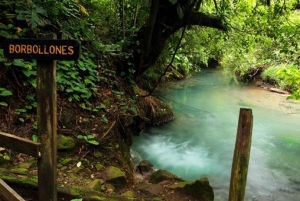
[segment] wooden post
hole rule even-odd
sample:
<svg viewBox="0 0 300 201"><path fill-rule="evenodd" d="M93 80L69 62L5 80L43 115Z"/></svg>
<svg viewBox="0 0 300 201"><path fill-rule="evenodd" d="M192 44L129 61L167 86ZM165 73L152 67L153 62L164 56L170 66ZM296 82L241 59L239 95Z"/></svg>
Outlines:
<svg viewBox="0 0 300 201"><path fill-rule="evenodd" d="M57 115L56 117L57 110L57 106L56 101L57 97L56 90L56 61L52 60L37 60L37 111L38 133L38 138L41 144L40 150L41 156L38 160L38 187L39 201L57 201L57 156ZM41 35L37 38L46 40L49 39L56 39L56 34L49 34L47 35Z"/></svg>
<svg viewBox="0 0 300 201"><path fill-rule="evenodd" d="M1 179L0 180L0 199L1 201L1 196L2 196L8 201L25 201L25 199L24 199L9 186Z"/></svg>
<svg viewBox="0 0 300 201"><path fill-rule="evenodd" d="M244 201L245 190L247 179L249 161L251 145L252 132L253 118L251 109L247 109L241 108L240 110L238 126L237 133L235 148L233 158L232 166L231 179L230 184L229 201Z"/></svg>
<svg viewBox="0 0 300 201"><path fill-rule="evenodd" d="M28 155L36 157L40 157L40 143L34 142L30 140L19 137L8 133L2 132L0 130L0 146L11 149L18 152L27 154Z"/></svg>

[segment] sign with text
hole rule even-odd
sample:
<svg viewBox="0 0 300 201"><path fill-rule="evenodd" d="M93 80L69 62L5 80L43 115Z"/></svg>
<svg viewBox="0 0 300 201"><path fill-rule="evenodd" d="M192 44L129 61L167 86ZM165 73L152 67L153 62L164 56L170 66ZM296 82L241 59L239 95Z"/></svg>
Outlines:
<svg viewBox="0 0 300 201"><path fill-rule="evenodd" d="M18 58L25 59L48 60L78 60L80 53L80 46L77 40L60 40L26 39L8 39L4 41L4 56L8 58L14 59Z"/></svg>

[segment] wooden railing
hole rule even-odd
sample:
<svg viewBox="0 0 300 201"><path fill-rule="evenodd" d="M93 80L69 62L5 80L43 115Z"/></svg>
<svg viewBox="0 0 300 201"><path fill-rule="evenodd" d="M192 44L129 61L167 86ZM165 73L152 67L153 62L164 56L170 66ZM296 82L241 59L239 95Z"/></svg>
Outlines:
<svg viewBox="0 0 300 201"><path fill-rule="evenodd" d="M0 132L0 147L3 147L22 153L38 158L42 157L41 156L40 149L41 144L30 140L26 139L10 134L4 132ZM9 186L0 178L0 199L2 196L5 200L10 201L26 201L22 197ZM38 168L40 164L41 163L38 163ZM43 189L38 189L41 190Z"/></svg>

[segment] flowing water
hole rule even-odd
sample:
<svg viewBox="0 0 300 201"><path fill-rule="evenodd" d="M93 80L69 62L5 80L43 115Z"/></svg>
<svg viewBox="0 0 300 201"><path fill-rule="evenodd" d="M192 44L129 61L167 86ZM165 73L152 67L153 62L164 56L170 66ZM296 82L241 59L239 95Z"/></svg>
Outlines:
<svg viewBox="0 0 300 201"><path fill-rule="evenodd" d="M135 138L132 148L133 153L138 156L140 160L145 159L151 161L157 169L164 169L178 175L186 180L195 180L206 176L214 189L216 201L228 200L228 196L232 161L237 129L238 118L240 108L252 108L253 122L252 143L247 182L245 200L266 201L300 201L300 105L292 101L287 101L285 96L256 87L242 86L232 83L219 71L204 71L199 75L171 85L159 91L158 95L166 102L172 106L175 116L173 121L158 127L153 127L144 131L139 137Z"/></svg>

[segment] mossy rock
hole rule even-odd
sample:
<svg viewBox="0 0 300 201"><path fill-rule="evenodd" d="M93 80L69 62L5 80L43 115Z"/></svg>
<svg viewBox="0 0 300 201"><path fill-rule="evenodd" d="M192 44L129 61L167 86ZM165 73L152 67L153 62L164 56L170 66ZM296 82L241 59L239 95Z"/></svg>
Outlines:
<svg viewBox="0 0 300 201"><path fill-rule="evenodd" d="M159 170L155 172L150 176L149 182L152 183L156 184L166 180L177 181L182 181L184 180L179 177L165 170Z"/></svg>
<svg viewBox="0 0 300 201"><path fill-rule="evenodd" d="M63 135L58 135L58 145L57 150L60 151L68 151L73 150L76 144L75 140L72 137Z"/></svg>
<svg viewBox="0 0 300 201"><path fill-rule="evenodd" d="M94 180L90 183L88 184L88 188L98 191L101 191L101 185L105 182L101 179L98 179Z"/></svg>
<svg viewBox="0 0 300 201"><path fill-rule="evenodd" d="M203 201L213 201L214 199L214 197L213 188L211 187L207 178L203 178L192 182L181 182L174 184L168 188L170 188L175 189L181 191L186 194L193 196L195 199Z"/></svg>
<svg viewBox="0 0 300 201"><path fill-rule="evenodd" d="M19 167L14 167L16 168L11 168L9 171L13 173L23 175L27 175L29 171L27 168Z"/></svg>
<svg viewBox="0 0 300 201"><path fill-rule="evenodd" d="M127 180L124 172L118 168L113 166L108 166L106 170L106 182L111 184L115 186L117 188L121 188L126 186L127 184Z"/></svg>
<svg viewBox="0 0 300 201"><path fill-rule="evenodd" d="M123 193L122 192L121 196L126 198L133 199L134 199L134 195L135 196L133 191L127 191Z"/></svg>

